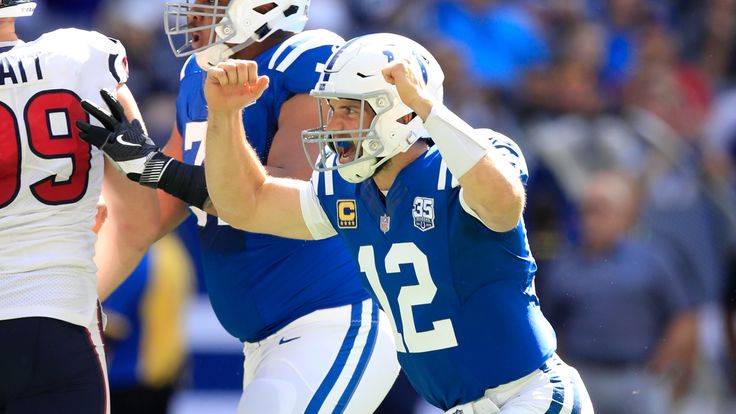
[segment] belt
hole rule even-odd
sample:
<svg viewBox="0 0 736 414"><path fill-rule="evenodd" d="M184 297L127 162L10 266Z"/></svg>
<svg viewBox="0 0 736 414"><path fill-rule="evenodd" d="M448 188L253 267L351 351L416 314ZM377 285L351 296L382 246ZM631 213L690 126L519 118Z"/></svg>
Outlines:
<svg viewBox="0 0 736 414"><path fill-rule="evenodd" d="M496 414L500 413L500 410L489 398L484 396L477 400L456 406L446 411L445 414Z"/></svg>

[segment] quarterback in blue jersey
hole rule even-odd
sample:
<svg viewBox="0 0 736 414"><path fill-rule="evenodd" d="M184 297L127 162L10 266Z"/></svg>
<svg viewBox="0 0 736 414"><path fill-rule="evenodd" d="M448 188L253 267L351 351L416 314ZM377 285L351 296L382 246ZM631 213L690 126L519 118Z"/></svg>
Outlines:
<svg viewBox="0 0 736 414"><path fill-rule="evenodd" d="M374 412L390 388L399 371L389 320L360 284L358 269L339 237L308 242L240 231L222 221L208 199L203 165L208 112L203 90L207 68L230 56L258 61L261 75L271 78L271 87L261 99L240 114L238 123L248 131L248 141L257 151L259 159L272 175L308 179L312 170L304 158L300 140L302 129L317 125L317 110L309 94L330 54L344 43L342 37L325 30L302 31L307 19L308 0L201 0L167 4L166 30L175 53L180 56L192 55L182 69L175 127L167 147L162 153L149 143L137 146L121 145L120 140L133 140L141 131L96 129L82 125L88 132L86 137L105 151L132 180L161 189L181 200L162 193L162 233L184 220L188 203L198 216L206 287L215 313L227 331L244 342L245 364L244 390L238 413L263 413ZM105 117L102 112L88 106L96 117ZM207 167L218 162L210 157Z"/></svg>
<svg viewBox="0 0 736 414"><path fill-rule="evenodd" d="M311 183L274 177L259 164L256 152L243 143L244 132L238 121L242 107L264 98L270 79L258 74L258 62L231 60L210 69L205 87L209 111L207 159L217 160L217 165L208 165L206 176L212 200L222 217L235 227L296 238L319 239L339 234L360 267L364 285L390 317L401 366L418 392L432 404L450 413L592 413L592 405L577 371L555 356L556 341L554 331L541 312L534 287L535 263L530 251L522 218L527 172L522 153L513 141L494 131L473 129L442 104L443 74L435 59L419 44L396 34L373 34L353 39L332 54L311 94L321 99L318 108L328 109L323 127L303 132L305 150L315 143L320 149Z"/></svg>

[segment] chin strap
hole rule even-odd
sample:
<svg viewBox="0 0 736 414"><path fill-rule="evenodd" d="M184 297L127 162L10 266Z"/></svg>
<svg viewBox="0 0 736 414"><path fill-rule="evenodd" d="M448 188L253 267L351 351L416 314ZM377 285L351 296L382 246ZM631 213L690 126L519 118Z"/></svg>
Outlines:
<svg viewBox="0 0 736 414"><path fill-rule="evenodd" d="M225 61L243 49L254 43L250 38L249 41L233 46L229 46L226 44L221 44L215 45L201 52L196 53L195 58L198 64L203 70L207 70L210 68L215 66L219 63Z"/></svg>

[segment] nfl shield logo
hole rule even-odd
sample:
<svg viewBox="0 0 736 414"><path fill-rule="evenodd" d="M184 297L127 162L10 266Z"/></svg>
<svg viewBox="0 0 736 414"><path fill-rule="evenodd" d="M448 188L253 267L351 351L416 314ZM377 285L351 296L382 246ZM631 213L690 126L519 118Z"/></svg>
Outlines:
<svg viewBox="0 0 736 414"><path fill-rule="evenodd" d="M434 220L435 216L434 211L434 198L416 197L413 204L412 213L414 224L415 227L423 232L427 231L434 228Z"/></svg>
<svg viewBox="0 0 736 414"><path fill-rule="evenodd" d="M390 228L390 216L389 216L385 214L380 217L380 229L384 234L388 232Z"/></svg>

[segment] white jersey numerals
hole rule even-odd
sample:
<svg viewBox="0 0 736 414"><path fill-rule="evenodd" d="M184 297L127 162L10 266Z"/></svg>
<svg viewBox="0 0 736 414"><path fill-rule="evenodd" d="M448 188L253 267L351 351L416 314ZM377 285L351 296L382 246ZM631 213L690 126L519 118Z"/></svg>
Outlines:
<svg viewBox="0 0 736 414"><path fill-rule="evenodd" d="M191 122L187 123L184 135L184 151L192 150L195 143L199 143L194 162L195 165L199 166L203 164L205 159L205 147L207 127L208 125L207 121L201 122ZM207 213L198 208L190 206L190 209L197 219L197 223L200 227L204 227L207 223ZM218 225L229 225L223 220L218 218Z"/></svg>
<svg viewBox="0 0 736 414"><path fill-rule="evenodd" d="M184 150L188 151L192 149L195 143L199 143L198 149L195 157L194 164L199 166L203 164L205 157L205 142L208 123L206 121L202 122L187 122L184 137Z"/></svg>
<svg viewBox="0 0 736 414"><path fill-rule="evenodd" d="M376 266L374 250L372 246L361 246L358 256L360 270L366 274L370 284L387 315L394 331L397 351L402 352L419 353L439 350L454 347L458 345L451 319L445 319L432 322L433 329L417 333L412 306L431 304L438 290L432 279L426 255L413 243L394 243L385 258L385 267L388 274L401 273L400 264L412 264L418 281L418 285L404 286L400 289L398 297L399 311L399 316L402 323L403 333L398 331L394 314L384 290L380 282Z"/></svg>

